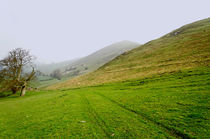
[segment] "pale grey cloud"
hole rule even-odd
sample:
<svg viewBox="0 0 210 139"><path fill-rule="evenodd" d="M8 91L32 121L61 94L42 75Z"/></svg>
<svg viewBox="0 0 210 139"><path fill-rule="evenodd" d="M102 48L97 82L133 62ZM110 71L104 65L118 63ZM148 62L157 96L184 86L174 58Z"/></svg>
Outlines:
<svg viewBox="0 0 210 139"><path fill-rule="evenodd" d="M183 25L191 22L209 17L210 9L209 7L210 1L206 0L158 0L0 0L0 57L4 56L6 52L15 47L22 47L28 49L30 49L33 54L42 59L46 59L54 61L59 61L84 56L101 48L112 43L123 40L128 40L143 43L159 37Z"/></svg>

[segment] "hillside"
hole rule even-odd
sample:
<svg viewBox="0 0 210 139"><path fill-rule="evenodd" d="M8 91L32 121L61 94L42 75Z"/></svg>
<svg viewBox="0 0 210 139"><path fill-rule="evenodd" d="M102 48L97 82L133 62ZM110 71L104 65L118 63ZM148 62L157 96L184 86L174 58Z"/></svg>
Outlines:
<svg viewBox="0 0 210 139"><path fill-rule="evenodd" d="M75 76L84 74L91 71L95 70L106 63L110 61L121 54L137 47L141 45L139 44L134 42L128 41L122 41L110 45L103 48L85 57L73 60L66 61L57 63L47 64L39 64L37 65L37 69L46 74L50 74L53 71L57 69L60 69L62 72L63 76L67 78L69 77L73 77Z"/></svg>
<svg viewBox="0 0 210 139"><path fill-rule="evenodd" d="M128 41L122 41L110 45L99 50L85 57L72 60L69 60L61 62L48 64L37 63L36 65L37 69L43 73L44 73L42 77L42 75L37 76L37 80L33 82L33 86L36 87L41 88L60 82L62 82L69 79L70 78L88 73L95 70L106 63L110 61L121 54L126 52L139 46L141 46L139 44L134 42ZM55 78L49 76L53 71L58 69L61 71L62 76L62 80L59 80Z"/></svg>
<svg viewBox="0 0 210 139"><path fill-rule="evenodd" d="M76 61L77 60L79 59L75 59L73 60L69 60L61 62L56 63L46 64L39 62L36 63L36 68L40 71L45 74L49 74L48 75L54 71L54 70L59 69L63 69L67 67L67 65L68 65Z"/></svg>
<svg viewBox="0 0 210 139"><path fill-rule="evenodd" d="M103 66L96 71L79 77L74 78L65 82L56 84L48 87L47 89L56 89L67 88L96 85L104 83L115 82L134 79L141 79L153 76L182 71L189 69L193 69L201 67L208 67L210 64L210 37L209 39L210 31L210 18L192 23L175 30L168 34L158 39L149 42L139 47L121 55L116 58Z"/></svg>
<svg viewBox="0 0 210 139"><path fill-rule="evenodd" d="M132 42L128 41L122 41L110 45L103 48L83 58L81 58L67 65L63 72L64 76L67 77L72 77L84 74L95 70L106 63L110 61L121 54L139 46L139 44L137 43Z"/></svg>

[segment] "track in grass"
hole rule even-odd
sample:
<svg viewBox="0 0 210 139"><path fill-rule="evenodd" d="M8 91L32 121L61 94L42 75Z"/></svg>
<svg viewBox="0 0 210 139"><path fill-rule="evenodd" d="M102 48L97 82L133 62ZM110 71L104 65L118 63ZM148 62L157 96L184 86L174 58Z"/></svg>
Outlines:
<svg viewBox="0 0 210 139"><path fill-rule="evenodd" d="M91 92L86 92L88 93L80 93L86 103L86 106L90 115L94 117L93 121L98 123L105 133L106 133L107 137L113 137L115 136L123 138L133 138L138 137L145 138L157 136L162 136L162 138L166 138L171 136L170 134L164 133L163 129L155 125L149 121L146 121L142 119L136 114L124 109L104 98Z"/></svg>
<svg viewBox="0 0 210 139"><path fill-rule="evenodd" d="M107 137L111 137L111 133L110 135L111 132L105 122L97 113L92 107L89 101L84 94L82 95L80 94L81 97L84 105L85 105L86 110L89 115L90 115L89 118L91 121L93 123L99 126L100 129L104 132Z"/></svg>
<svg viewBox="0 0 210 139"><path fill-rule="evenodd" d="M100 93L95 93L101 96L106 99L107 99L113 103L117 105L126 110L138 115L143 119L147 121L151 122L155 124L161 128L164 128L166 131L167 132L171 135L175 137L183 138L187 139L191 139L193 137L191 137L187 134L182 133L182 132L175 129L167 126L150 118L146 116L143 112L136 111L126 107L126 106L123 105L105 96Z"/></svg>

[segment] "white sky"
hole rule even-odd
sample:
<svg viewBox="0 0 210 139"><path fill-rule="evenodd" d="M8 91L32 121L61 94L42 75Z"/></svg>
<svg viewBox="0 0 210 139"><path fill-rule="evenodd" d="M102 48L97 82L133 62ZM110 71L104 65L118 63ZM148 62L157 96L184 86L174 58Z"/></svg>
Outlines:
<svg viewBox="0 0 210 139"><path fill-rule="evenodd" d="M0 58L4 57L8 51L14 48L21 47L30 50L32 54L43 60L52 61L56 62L85 56L112 43L123 40L128 40L138 42L142 44L153 39L155 39L183 25L202 19L210 17L210 0L0 0Z"/></svg>

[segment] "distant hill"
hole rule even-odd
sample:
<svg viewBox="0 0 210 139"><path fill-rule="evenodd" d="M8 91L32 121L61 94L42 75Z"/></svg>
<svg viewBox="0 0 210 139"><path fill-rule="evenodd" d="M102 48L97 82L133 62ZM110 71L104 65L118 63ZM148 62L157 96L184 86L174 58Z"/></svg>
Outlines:
<svg viewBox="0 0 210 139"><path fill-rule="evenodd" d="M95 70L106 63L110 61L121 54L126 52L139 46L140 46L140 44L129 41L122 41L110 45L95 52L83 58L76 60L68 65L63 72L63 74L67 77L72 77L90 72Z"/></svg>
<svg viewBox="0 0 210 139"><path fill-rule="evenodd" d="M59 69L61 70L63 75L65 78L72 77L79 75L84 74L91 71L95 70L106 63L110 61L121 54L139 46L141 45L139 44L134 42L128 41L123 41L116 43L112 44L93 53L85 57L78 59L66 61L58 63L48 64L39 64L37 65L37 69L46 74L50 74L53 71L57 69Z"/></svg>
<svg viewBox="0 0 210 139"><path fill-rule="evenodd" d="M56 63L46 64L40 62L36 62L36 65L37 69L45 74L49 74L55 70L58 69L64 69L68 65L72 63L78 59L73 59L75 60L70 60Z"/></svg>
<svg viewBox="0 0 210 139"><path fill-rule="evenodd" d="M99 68L98 70L88 74L74 78L70 80L50 86L46 89L68 88L86 86L97 85L105 83L115 82L134 79L141 79L159 75L182 71L182 70L197 69L195 68L210 67L210 37L209 39L210 32L210 18L202 20L184 26L169 33L158 39L149 42L139 47L121 55L115 58L115 59ZM94 57L86 57L90 62L94 59L98 59L101 55L95 52ZM81 62L85 63L85 58Z"/></svg>

